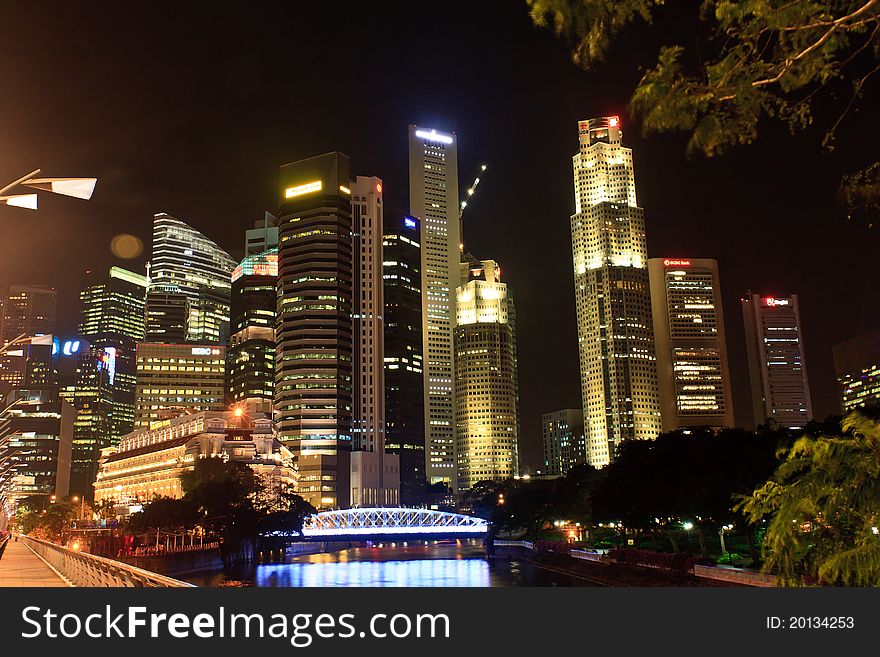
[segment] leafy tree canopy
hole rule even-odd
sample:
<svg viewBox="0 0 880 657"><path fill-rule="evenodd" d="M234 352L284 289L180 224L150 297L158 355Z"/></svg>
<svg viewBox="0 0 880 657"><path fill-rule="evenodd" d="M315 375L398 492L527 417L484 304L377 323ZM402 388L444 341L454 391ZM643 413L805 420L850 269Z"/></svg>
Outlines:
<svg viewBox="0 0 880 657"><path fill-rule="evenodd" d="M845 418L837 432L802 436L784 455L784 459L771 479L756 490L741 506L754 522L769 518L764 544L768 568L775 571L782 585L802 584L812 579L828 584L875 586L880 584L880 538L877 527L880 522L880 421L863 413L855 412Z"/></svg>
<svg viewBox="0 0 880 657"><path fill-rule="evenodd" d="M811 125L817 103L842 91L848 98L835 121L826 127L823 145L833 149L835 132L846 114L857 104L880 67L880 0L704 0L691 6L700 8L698 33L680 34L678 43L662 47L634 90L630 103L633 114L641 118L644 133L679 131L689 133L688 152L716 156L735 146L752 143L758 136L759 120L768 117L780 120L793 132ZM587 69L606 59L619 32L636 21L651 22L667 3L663 0L527 0L534 24L551 27L572 44L573 62ZM880 200L877 165L843 180L840 197L852 211L877 213Z"/></svg>

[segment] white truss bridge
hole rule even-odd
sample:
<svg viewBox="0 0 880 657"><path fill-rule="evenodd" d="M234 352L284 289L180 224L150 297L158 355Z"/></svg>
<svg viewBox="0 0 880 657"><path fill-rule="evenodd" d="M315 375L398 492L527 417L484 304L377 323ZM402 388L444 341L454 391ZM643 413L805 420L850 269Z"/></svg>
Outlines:
<svg viewBox="0 0 880 657"><path fill-rule="evenodd" d="M340 539L345 538L366 540L391 536L432 536L477 538L485 536L488 530L488 522L480 518L458 514L426 509L394 508L354 508L350 509L326 511L314 514L306 518L302 532L303 537L310 539Z"/></svg>

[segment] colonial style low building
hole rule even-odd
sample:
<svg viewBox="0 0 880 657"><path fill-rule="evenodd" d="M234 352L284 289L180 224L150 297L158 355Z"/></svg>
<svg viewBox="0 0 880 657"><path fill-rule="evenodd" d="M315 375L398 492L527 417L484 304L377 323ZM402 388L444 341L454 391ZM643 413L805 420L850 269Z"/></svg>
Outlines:
<svg viewBox="0 0 880 657"><path fill-rule="evenodd" d="M271 419L260 414L240 416L233 411L204 411L154 423L147 429L141 429L123 436L118 446L102 449L95 490L95 503L106 501L123 502L145 501L159 496L175 498L182 498L181 474L193 469L198 458L221 458L246 464L258 474L269 477L275 483L296 486L296 474L292 453L274 438Z"/></svg>

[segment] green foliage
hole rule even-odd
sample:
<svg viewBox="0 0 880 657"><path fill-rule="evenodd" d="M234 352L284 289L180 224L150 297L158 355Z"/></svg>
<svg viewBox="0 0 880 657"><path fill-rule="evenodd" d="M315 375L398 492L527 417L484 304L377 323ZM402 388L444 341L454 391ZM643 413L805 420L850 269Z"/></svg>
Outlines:
<svg viewBox="0 0 880 657"><path fill-rule="evenodd" d="M855 411L844 419L841 431L814 436L805 435L784 453L784 459L771 479L755 490L741 506L754 523L769 517L764 544L768 568L774 570L781 585L801 585L814 579L826 584L873 586L880 584L880 539L876 532L880 516L880 422Z"/></svg>
<svg viewBox="0 0 880 657"><path fill-rule="evenodd" d="M305 516L315 512L315 508L287 488L274 486L270 480L259 477L246 465L217 458L197 459L194 469L182 475L181 482L185 494L182 499L156 498L144 507L143 511L130 517L130 527L133 531L190 529L200 525L209 535L222 537L225 543L236 545L253 539L261 532L301 532Z"/></svg>
<svg viewBox="0 0 880 657"><path fill-rule="evenodd" d="M66 498L51 502L47 496L34 496L22 500L17 510L16 521L17 531L24 534L36 536L40 538L53 539L60 537L63 531L75 517L79 507Z"/></svg>
<svg viewBox="0 0 880 657"><path fill-rule="evenodd" d="M848 112L860 101L871 78L880 68L880 0L702 0L697 29L677 36L681 43L662 47L655 63L649 64L631 98L630 110L641 119L644 134L675 131L689 133L687 152L711 157L758 139L760 121L768 117L781 122L793 133L812 124L814 107L821 98L850 97L838 117L826 130L822 145L833 150L835 132ZM586 69L604 60L621 29L638 20L649 22L663 9L664 0L527 0L534 24L551 28L572 45L572 61ZM877 217L879 202L877 164L845 179L839 195L851 214L861 212Z"/></svg>
<svg viewBox="0 0 880 657"><path fill-rule="evenodd" d="M849 219L867 219L869 229L873 224L876 217L880 212L880 163L875 163L866 169L844 177L839 192L839 199L842 205L849 209Z"/></svg>

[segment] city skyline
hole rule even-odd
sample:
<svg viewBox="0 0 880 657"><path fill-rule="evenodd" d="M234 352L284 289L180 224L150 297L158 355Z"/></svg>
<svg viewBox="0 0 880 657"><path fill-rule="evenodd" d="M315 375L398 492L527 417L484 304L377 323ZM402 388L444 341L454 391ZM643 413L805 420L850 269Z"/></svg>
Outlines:
<svg viewBox="0 0 880 657"><path fill-rule="evenodd" d="M492 100L469 83L445 101L436 93L379 119L369 139L336 120L320 123L319 135L302 141L290 131L269 148L255 133L244 131L255 147L249 155L233 148L203 152L206 182L182 181L188 160L159 173L149 153L138 154L134 132L124 131L121 145L102 145L90 152L78 149L76 136L54 134L70 144L70 151L53 159L54 145L36 137L36 125L22 122L35 147L25 152L11 135L13 157L1 165L14 178L20 161L26 170L32 157L45 156L55 169L87 168L101 179L100 192L90 208L56 206L48 200L39 215L48 228L40 243L46 258L31 264L3 247L0 277L9 283L52 284L59 288L59 334L74 334L69 299L79 292L71 270L98 269L111 264L140 271L140 261L110 259L109 240L119 232L135 233L148 245L151 216L162 208L192 224L238 258L241 254L241 233L264 209L275 210L270 192L278 164L339 147L358 161L358 171L372 171L384 179L391 206L406 204L405 145L401 127L414 122L458 135L461 178L467 180L483 159L493 168L464 217L470 251L504 262L506 278L518 294L524 437L527 464L535 468L540 452L540 415L580 401L567 237L571 179L565 175L573 134L571 121L615 112L629 126L624 110L626 96L607 73L585 74L571 68L554 75L579 88L567 91L565 111L545 108L545 117L534 116L527 135L516 131L518 147L506 150L514 119L501 116ZM759 189L778 166L795 158L772 153L787 137L782 129L766 143L706 164L686 162L678 138L641 139L635 126L626 133L639 182L639 200L646 212L649 257L675 257L687 252L718 259L727 309L750 289L769 296L799 293L816 417L835 411L837 396L830 347L876 326L878 317L870 302L878 287L856 225L849 224L833 206L834 175L812 173L807 163L830 162L835 171L853 167L853 139L843 133L838 155L823 161L812 144L793 144L804 166L797 174L782 172L767 189ZM748 424L750 403L741 322L734 311L726 313L737 425ZM845 290L796 263L822 262L823 252L846 243L859 285ZM565 64L565 50L548 35L528 33L526 38L538 48L535 57ZM829 323L824 308L831 299L852 309L852 322ZM178 115L153 107L154 120L190 125L192 108ZM805 217L824 222L823 240L796 232ZM475 28L462 27L470 54L475 51L471 31L487 30L488 14L479 8ZM88 237L89 250L68 248L71 221ZM23 210L6 209L2 220L14 228L21 225ZM747 178L735 185L724 181L748 159ZM524 16L512 15L502 25L525 32L528 26ZM561 290L549 296L533 279L549 279ZM524 235L539 208L541 231ZM528 182L533 194L518 190L512 172ZM526 253L541 248L550 256L531 261ZM725 207L711 208L706 202L713 197L725 197ZM506 87L510 72L501 84L508 100L520 96ZM552 308L553 323L541 321L543 307ZM220 152L231 154L225 162L206 162ZM148 119L128 113L137 119L129 128L136 131ZM213 193L218 176L227 190L219 196ZM163 144L183 137L171 129ZM249 80L250 63L236 74ZM715 232L703 229L708 222L724 227ZM603 80L598 97L590 81ZM451 72L440 77L448 86L454 80ZM462 103L469 93L474 101L467 110ZM738 188L754 189L754 194L738 195ZM855 127L865 120L857 115L850 120ZM497 67L499 59L490 57L486 66ZM548 144L535 151L529 148L538 141ZM38 30L51 33L52 21ZM114 166L128 169L113 177ZM528 115L522 110L514 116L521 121ZM241 194L231 187L240 180Z"/></svg>

